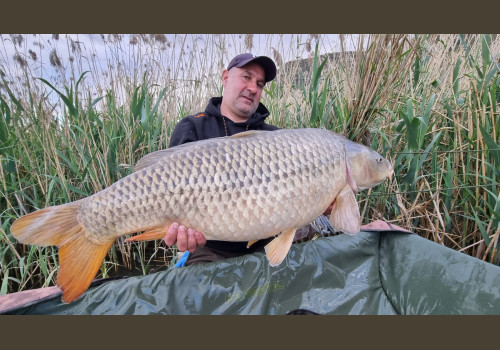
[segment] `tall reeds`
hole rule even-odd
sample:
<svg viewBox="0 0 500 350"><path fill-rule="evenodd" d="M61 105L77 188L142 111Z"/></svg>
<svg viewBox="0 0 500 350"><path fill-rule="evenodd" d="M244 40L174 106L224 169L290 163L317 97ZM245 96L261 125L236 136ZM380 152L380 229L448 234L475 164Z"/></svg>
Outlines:
<svg viewBox="0 0 500 350"><path fill-rule="evenodd" d="M18 244L10 234L10 226L17 217L46 206L66 203L95 193L130 173L135 162L145 154L166 147L173 127L185 115L203 111L209 97L221 94L220 73L235 52L259 51L275 59L279 69L277 79L266 86L262 101L271 111L270 122L280 127L326 127L377 149L395 163L394 180L358 196L364 222L381 219L398 224L440 244L499 265L498 242L500 234L500 125L499 120L500 82L499 63L500 37L488 35L341 35L338 42L324 35L265 36L243 35L156 35L104 35L83 40L81 36L1 35L3 46L0 50L0 294L53 284L57 265L57 250L53 247L42 248ZM100 277L119 273L144 274L175 263L176 251L159 242L126 244L119 238L102 266ZM6 44L15 49L8 57Z"/></svg>

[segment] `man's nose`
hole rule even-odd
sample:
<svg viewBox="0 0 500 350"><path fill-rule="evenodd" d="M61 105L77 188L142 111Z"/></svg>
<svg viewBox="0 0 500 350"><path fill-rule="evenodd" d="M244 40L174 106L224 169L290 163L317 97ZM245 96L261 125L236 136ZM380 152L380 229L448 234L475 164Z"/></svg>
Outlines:
<svg viewBox="0 0 500 350"><path fill-rule="evenodd" d="M258 88L257 83L257 82L252 80L247 84L247 88L250 92L255 93L256 93Z"/></svg>

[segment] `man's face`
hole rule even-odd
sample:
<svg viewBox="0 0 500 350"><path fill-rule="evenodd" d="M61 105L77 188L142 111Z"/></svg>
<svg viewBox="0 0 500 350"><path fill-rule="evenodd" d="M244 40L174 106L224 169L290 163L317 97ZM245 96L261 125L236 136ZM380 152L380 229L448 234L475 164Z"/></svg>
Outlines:
<svg viewBox="0 0 500 350"><path fill-rule="evenodd" d="M222 75L222 83L224 87L222 106L221 112L228 117L233 117L238 119L234 121L245 121L255 112L259 104L263 88L265 84L265 74L263 69L259 64L250 63L240 68L234 67L228 71L226 69Z"/></svg>

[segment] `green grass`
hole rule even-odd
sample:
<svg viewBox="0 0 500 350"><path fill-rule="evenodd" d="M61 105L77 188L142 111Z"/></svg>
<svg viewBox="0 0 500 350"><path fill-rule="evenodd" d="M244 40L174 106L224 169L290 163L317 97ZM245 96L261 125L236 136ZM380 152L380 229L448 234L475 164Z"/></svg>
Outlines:
<svg viewBox="0 0 500 350"><path fill-rule="evenodd" d="M488 35L377 35L354 37L343 35L341 48L352 38L359 50L350 53L346 48L336 56L319 55L319 49L333 51L320 36L295 36L296 46L265 47L269 56L294 58L305 54L309 56L307 69L300 60L282 64L276 80L266 86L262 101L271 111L270 122L282 128L325 127L378 150L395 164L395 176L392 181L358 195L363 223L380 218L411 230L428 239L494 264L499 265L498 241L500 234L500 123L499 118L500 86L499 60L500 38ZM251 36L207 36L202 48L188 35L178 35L172 43L159 36L139 35L129 41L117 36L104 37L109 54L106 74L98 74L96 67L100 64L89 49L73 50L73 63L63 62L52 77L40 79L39 62L26 58L26 64L1 72L0 99L0 294L53 285L58 267L57 248L20 245L10 234L10 226L16 218L40 208L76 200L100 191L131 172L134 164L145 154L167 147L171 131L181 117L203 110L209 97L221 94L220 63L228 60L224 47L241 45L240 52L247 51L252 44ZM122 274L146 274L174 265L177 251L160 241L129 244L118 238L102 265L100 277ZM173 49L186 49L182 59L174 60ZM90 60L90 69L76 69L84 66L85 58ZM207 53L202 57L196 54L200 49ZM139 49L130 54L129 45Z"/></svg>

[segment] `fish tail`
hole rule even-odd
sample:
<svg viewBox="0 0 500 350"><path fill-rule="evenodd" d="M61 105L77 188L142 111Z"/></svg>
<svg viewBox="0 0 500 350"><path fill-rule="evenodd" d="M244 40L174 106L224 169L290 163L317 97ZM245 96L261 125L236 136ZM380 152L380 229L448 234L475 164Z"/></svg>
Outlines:
<svg viewBox="0 0 500 350"><path fill-rule="evenodd" d="M88 239L85 228L77 219L77 211L80 205L79 201L67 204L45 208L26 215L15 221L11 228L12 235L21 243L43 246L55 245L59 247L59 269L57 279L57 284L63 292L63 301L68 303L76 299L87 289L97 273L106 255L116 238L111 237L100 244L96 244Z"/></svg>

